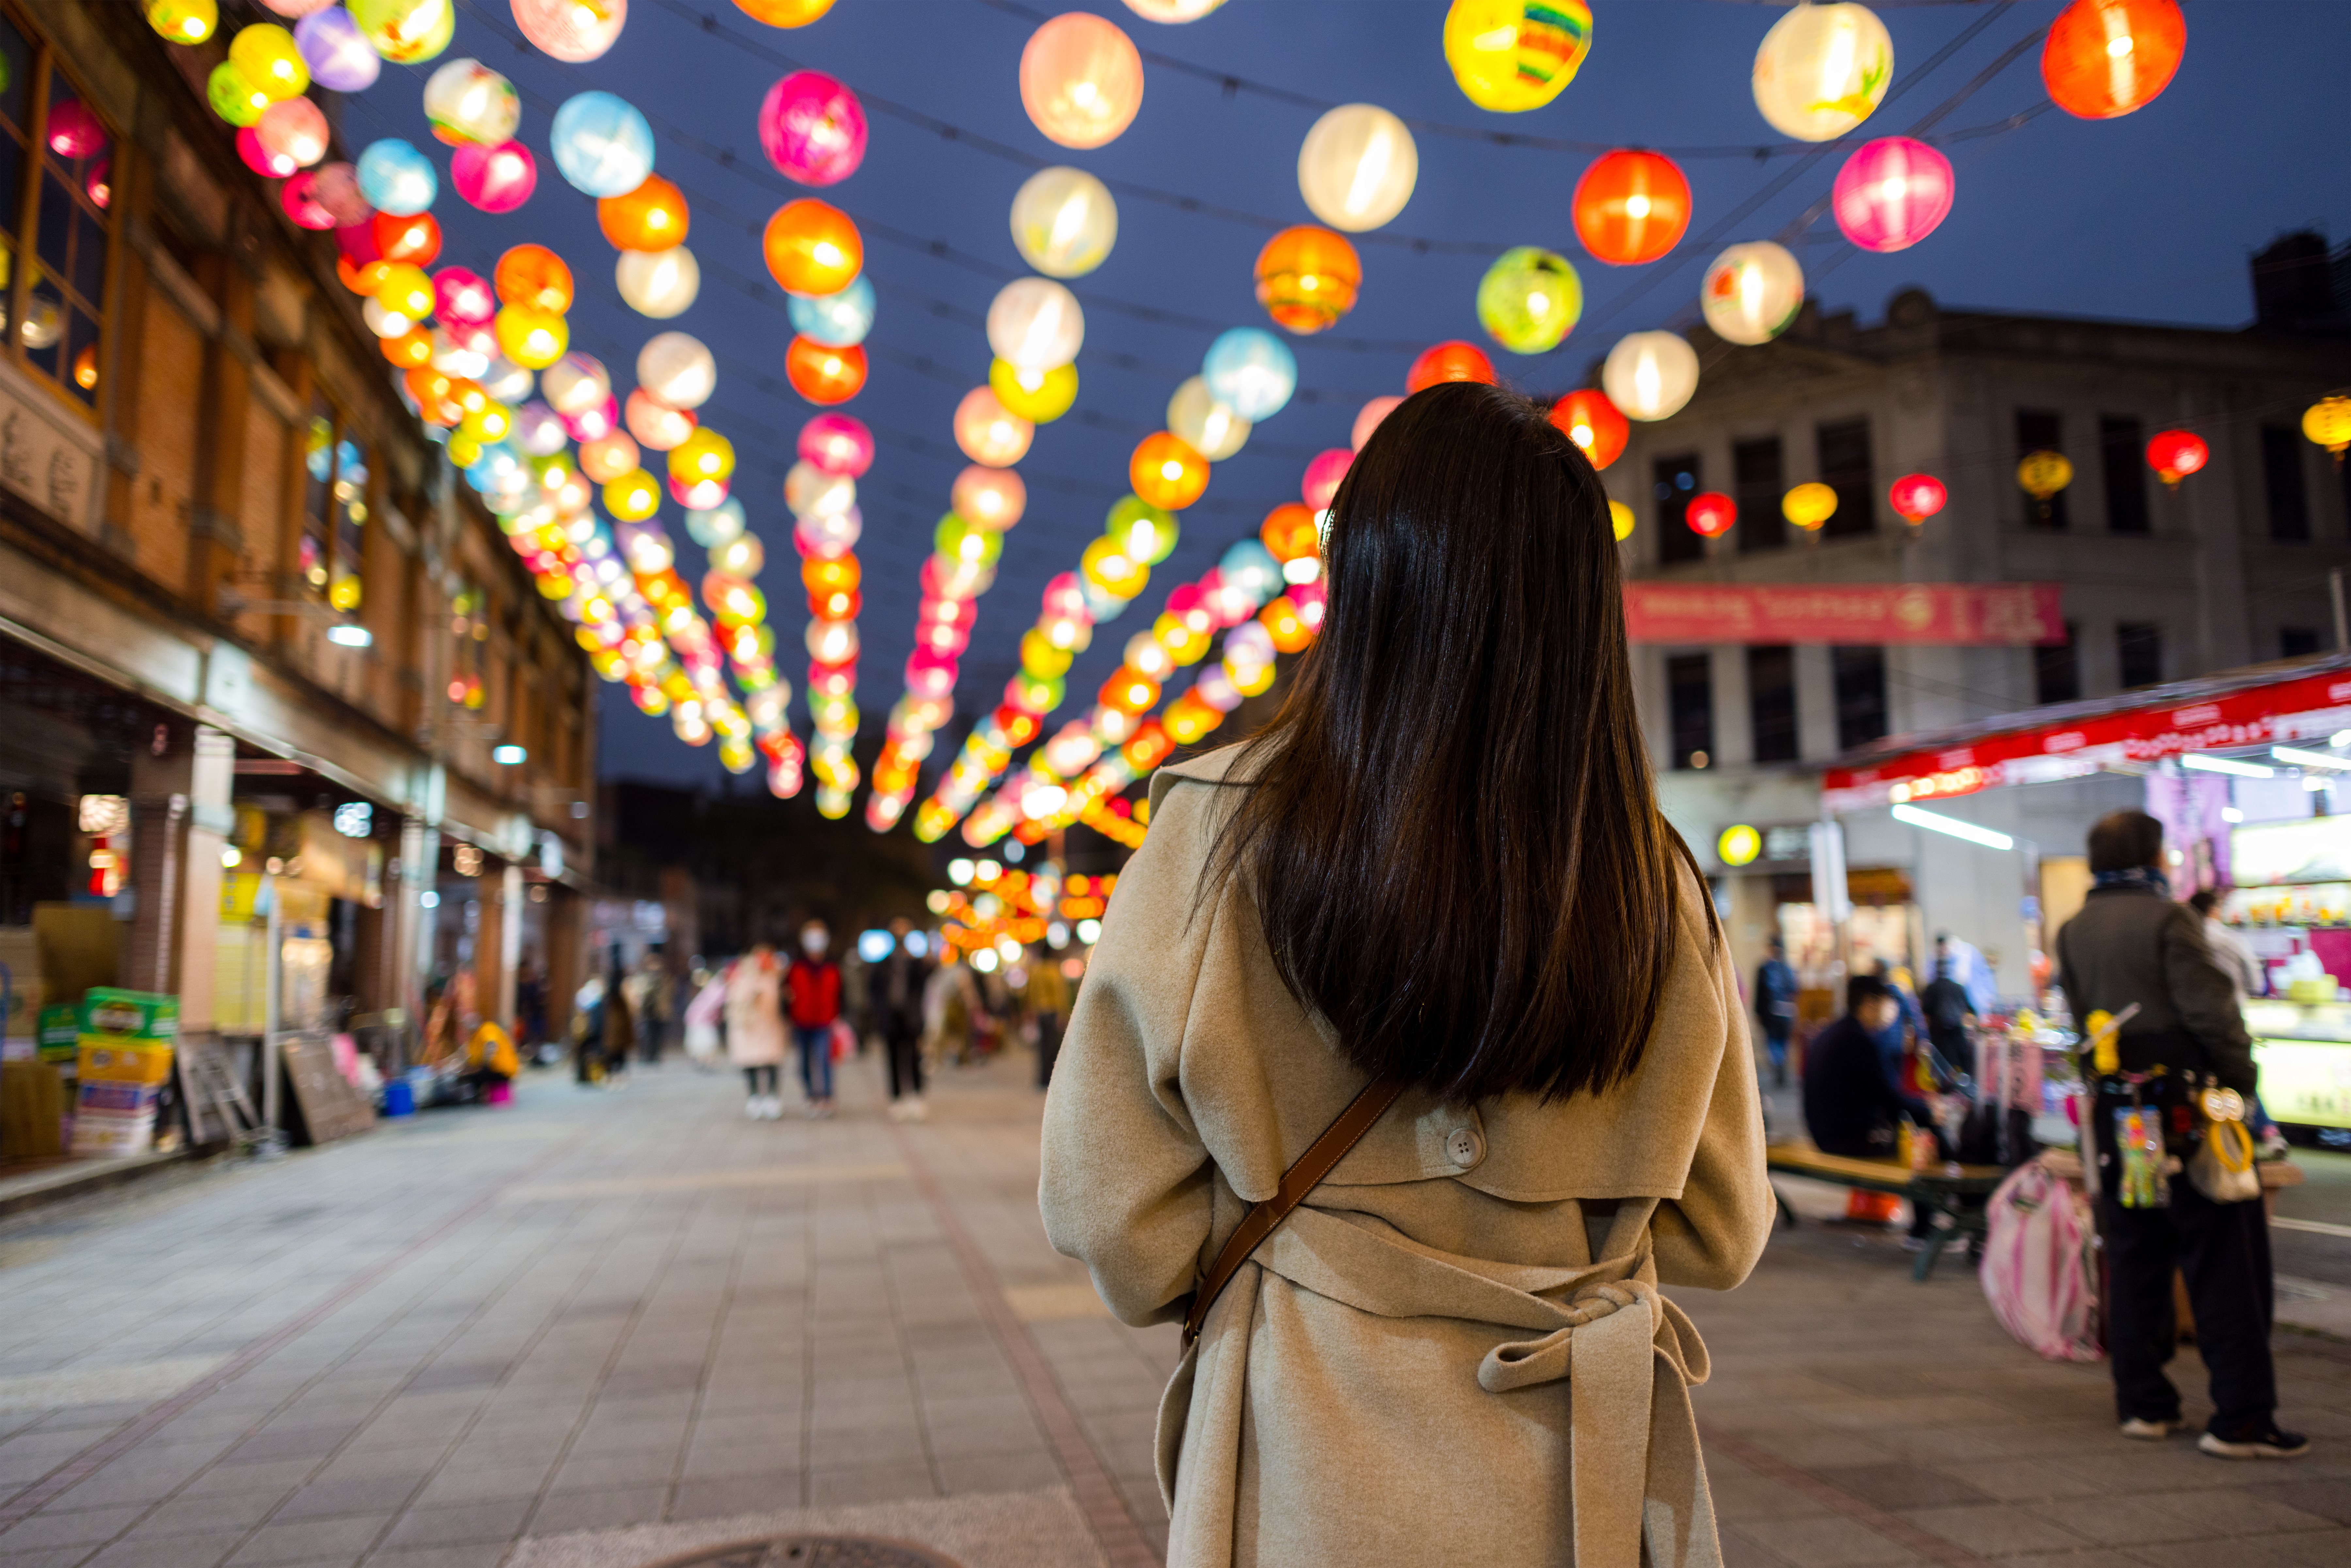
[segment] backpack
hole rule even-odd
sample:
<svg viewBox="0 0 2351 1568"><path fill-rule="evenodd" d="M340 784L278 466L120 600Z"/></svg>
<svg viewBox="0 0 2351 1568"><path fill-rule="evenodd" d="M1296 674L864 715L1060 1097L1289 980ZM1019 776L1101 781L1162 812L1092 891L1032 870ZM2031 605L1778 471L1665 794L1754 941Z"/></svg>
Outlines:
<svg viewBox="0 0 2351 1568"><path fill-rule="evenodd" d="M2097 1301L2097 1275L2084 1200L2037 1160L2020 1166L2004 1180L1990 1200L1987 1239L1978 1276L1996 1318L2015 1339L2048 1360L2087 1362L2103 1358Z"/></svg>

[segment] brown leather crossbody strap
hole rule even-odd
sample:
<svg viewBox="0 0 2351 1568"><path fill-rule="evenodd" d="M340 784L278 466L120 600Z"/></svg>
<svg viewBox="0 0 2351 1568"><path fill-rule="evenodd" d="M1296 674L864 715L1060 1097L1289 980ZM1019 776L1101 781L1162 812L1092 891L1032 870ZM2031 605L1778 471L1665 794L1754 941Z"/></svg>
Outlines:
<svg viewBox="0 0 2351 1568"><path fill-rule="evenodd" d="M1184 1322L1182 1343L1187 1350L1198 1335L1209 1311L1241 1265L1395 1103L1405 1087L1403 1081L1384 1075L1368 1082L1281 1178L1272 1197L1254 1205L1220 1250L1199 1284Z"/></svg>

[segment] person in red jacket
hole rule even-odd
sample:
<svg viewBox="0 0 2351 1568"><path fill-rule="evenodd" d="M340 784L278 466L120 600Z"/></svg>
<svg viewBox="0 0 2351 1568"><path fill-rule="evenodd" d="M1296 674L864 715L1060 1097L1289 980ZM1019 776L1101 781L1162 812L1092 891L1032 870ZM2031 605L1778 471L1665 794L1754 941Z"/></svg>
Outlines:
<svg viewBox="0 0 2351 1568"><path fill-rule="evenodd" d="M838 966L828 958L830 932L822 921L811 920L800 931L801 956L793 959L787 976L787 1011L799 1052L800 1072L811 1118L827 1119L833 1114L831 1039L833 1026L840 1015L841 975Z"/></svg>

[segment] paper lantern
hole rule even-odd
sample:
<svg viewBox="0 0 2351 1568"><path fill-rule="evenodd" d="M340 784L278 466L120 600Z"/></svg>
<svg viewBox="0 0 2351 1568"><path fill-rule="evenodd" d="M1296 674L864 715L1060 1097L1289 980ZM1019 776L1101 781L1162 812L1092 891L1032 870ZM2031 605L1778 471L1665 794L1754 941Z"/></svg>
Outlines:
<svg viewBox="0 0 2351 1568"><path fill-rule="evenodd" d="M379 279L374 297L385 308L406 318L413 323L431 314L435 298L431 280L420 267L405 263L393 263L386 266Z"/></svg>
<svg viewBox="0 0 2351 1568"><path fill-rule="evenodd" d="M2019 485L2035 500L2042 518L2045 521L2050 516L2049 500L2069 486L2074 476L2073 465L2062 454L2048 450L2039 450L2026 455L2019 463L2016 471Z"/></svg>
<svg viewBox="0 0 2351 1568"><path fill-rule="evenodd" d="M1648 331L1626 335L1612 349L1603 366L1603 389L1611 402L1628 418L1647 422L1667 419L1686 406L1698 386L1699 369L1697 354L1684 339L1671 331Z"/></svg>
<svg viewBox="0 0 2351 1568"><path fill-rule="evenodd" d="M1355 450L1360 452L1379 425L1404 400L1400 397L1391 395L1374 398L1366 402L1359 411L1351 428L1351 444Z"/></svg>
<svg viewBox="0 0 2351 1568"><path fill-rule="evenodd" d="M1767 33L1758 51L1750 76L1755 101L1764 119L1782 134L1805 141L1831 141L1857 127L1880 105L1890 84L1893 61L1891 39L1883 23L1864 5L1854 4L1803 4L1785 13Z"/></svg>
<svg viewBox="0 0 2351 1568"><path fill-rule="evenodd" d="M2148 463L2168 488L2176 488L2180 479L2201 470L2210 461L2210 448L2203 439L2190 432L2183 430L2168 430L2158 433L2148 441L2146 455Z"/></svg>
<svg viewBox="0 0 2351 1568"><path fill-rule="evenodd" d="M1203 377L1194 376L1182 382L1171 398L1166 410L1166 428L1214 464L1239 453L1253 427L1210 392Z"/></svg>
<svg viewBox="0 0 2351 1568"><path fill-rule="evenodd" d="M291 159L272 150L261 142L255 128L246 127L238 130L235 141L240 159L255 172L266 178L281 179L290 176L299 167Z"/></svg>
<svg viewBox="0 0 2351 1568"><path fill-rule="evenodd" d="M1630 423L1604 392L1581 388L1556 400L1550 412L1549 422L1567 435L1596 470L1607 468L1621 455L1629 439Z"/></svg>
<svg viewBox="0 0 2351 1568"><path fill-rule="evenodd" d="M346 93L365 90L378 79L382 59L350 12L336 5L302 17L292 31L312 80L320 87Z"/></svg>
<svg viewBox="0 0 2351 1568"><path fill-rule="evenodd" d="M383 59L401 64L415 64L438 56L451 41L455 22L455 0L349 0L348 7L371 46Z"/></svg>
<svg viewBox="0 0 2351 1568"><path fill-rule="evenodd" d="M1899 478L1889 487L1888 499L1893 510L1914 528L1944 508L1949 494L1943 483L1930 475L1911 474Z"/></svg>
<svg viewBox="0 0 2351 1568"><path fill-rule="evenodd" d="M371 224L378 253L383 260L429 267L441 252L443 242L439 225L428 213L402 216L381 212Z"/></svg>
<svg viewBox="0 0 2351 1568"><path fill-rule="evenodd" d="M637 188L653 170L655 147L650 126L640 110L613 94L593 89L575 95L558 108L549 129L550 148L559 170L567 183L588 195L599 198L621 195Z"/></svg>
<svg viewBox="0 0 2351 1568"><path fill-rule="evenodd" d="M1220 7L1226 0L1123 0L1129 9L1147 20L1165 25L1177 25L1197 20Z"/></svg>
<svg viewBox="0 0 2351 1568"><path fill-rule="evenodd" d="M230 43L228 57L253 84L274 102L299 96L309 86L309 69L290 31L272 24L258 24L242 27Z"/></svg>
<svg viewBox="0 0 2351 1568"><path fill-rule="evenodd" d="M2131 113L2158 96L2170 82L2184 55L2186 23L2177 0L2074 0L2051 25L2043 51L2041 73L2051 98L2066 112L2084 119L2109 119Z"/></svg>
<svg viewBox="0 0 2351 1568"><path fill-rule="evenodd" d="M1370 103L1354 103L1332 108L1319 118L1302 142L1298 162L1299 188L1311 212L1333 228L1348 232L1364 232L1385 225L1399 214L1414 193L1417 171L1416 147L1407 128L1395 114Z"/></svg>
<svg viewBox="0 0 2351 1568"><path fill-rule="evenodd" d="M1632 508L1621 501L1612 499L1607 503L1614 538L1620 542L1628 538L1635 530L1636 519Z"/></svg>
<svg viewBox="0 0 2351 1568"><path fill-rule="evenodd" d="M607 511L616 519L622 521L637 521L652 516L659 509L660 487L651 474L638 467L607 483L601 495Z"/></svg>
<svg viewBox="0 0 2351 1568"><path fill-rule="evenodd" d="M392 309L379 298L370 298L363 302L361 309L363 322L371 331L381 339L401 339L417 329L415 318ZM431 356L431 335L428 331L425 335L427 361Z"/></svg>
<svg viewBox="0 0 2351 1568"><path fill-rule="evenodd" d="M956 513L977 527L999 532L1015 526L1025 512L1026 494L1024 482L1011 470L976 465L965 468L957 476L951 491L951 504Z"/></svg>
<svg viewBox="0 0 2351 1568"><path fill-rule="evenodd" d="M535 47L554 58L576 64L601 57L616 41L627 19L627 0L511 0L516 25Z"/></svg>
<svg viewBox="0 0 2351 1568"><path fill-rule="evenodd" d="M423 95L425 113L442 140L460 144L468 141L495 145L512 139L519 124L520 104L515 89L507 78L473 59L461 57L442 65L429 78Z"/></svg>
<svg viewBox="0 0 2351 1568"><path fill-rule="evenodd" d="M1119 542L1127 553L1146 566L1158 564L1168 557L1180 540L1180 528L1171 509L1131 493L1113 504L1105 517L1104 534Z"/></svg>
<svg viewBox="0 0 2351 1568"><path fill-rule="evenodd" d="M1104 145L1123 132L1138 112L1144 91L1142 61L1134 45L1115 25L1091 13L1072 12L1050 19L1034 32L1024 47L1019 67L1019 87L1022 104L1037 129L1056 144L1081 150Z"/></svg>
<svg viewBox="0 0 2351 1568"><path fill-rule="evenodd" d="M1583 298L1579 277L1565 257L1538 247L1516 246L1503 253L1485 273L1477 293L1476 307L1482 327L1503 348L1520 354L1545 353L1559 344L1580 319Z"/></svg>
<svg viewBox="0 0 2351 1568"><path fill-rule="evenodd" d="M525 452L535 456L551 456L562 452L569 444L569 435L558 415L543 402L534 401L522 405L515 410L513 441Z"/></svg>
<svg viewBox="0 0 2351 1568"><path fill-rule="evenodd" d="M1355 304L1362 276L1361 263L1352 245L1339 234L1311 225L1299 225L1279 233L1261 249L1255 265L1257 298L1275 321L1294 333L1310 334L1332 326Z"/></svg>
<svg viewBox="0 0 2351 1568"><path fill-rule="evenodd" d="M494 283L498 298L507 304L558 313L568 311L573 298L573 277L568 267L551 249L534 244L523 244L505 251L494 269Z"/></svg>
<svg viewBox="0 0 2351 1568"><path fill-rule="evenodd" d="M1123 602L1140 593L1148 582L1148 566L1135 559L1127 550L1123 540L1105 536L1094 540L1081 552L1080 574L1085 583Z"/></svg>
<svg viewBox="0 0 2351 1568"><path fill-rule="evenodd" d="M431 162L407 141L389 137L370 144L359 156L355 167L361 194L379 211L402 215L426 211L437 193L438 177Z"/></svg>
<svg viewBox="0 0 2351 1568"><path fill-rule="evenodd" d="M1267 549L1280 562L1316 559L1320 553L1319 526L1314 509L1296 503L1287 503L1271 509L1260 526L1259 536Z"/></svg>
<svg viewBox="0 0 2351 1568"><path fill-rule="evenodd" d="M847 347L861 343L870 331L875 319L875 298L871 283L861 276L836 292L820 296L789 295L787 301L789 319L797 332L824 346Z"/></svg>
<svg viewBox="0 0 2351 1568"><path fill-rule="evenodd" d="M621 428L621 405L617 400L608 396L594 405L579 413L564 416L567 428L576 441L585 443L598 439Z"/></svg>
<svg viewBox="0 0 2351 1568"><path fill-rule="evenodd" d="M492 214L503 214L518 208L534 192L537 179L536 160L527 146L517 140L491 146L470 142L456 149L451 159L452 182L463 200L478 209Z"/></svg>
<svg viewBox="0 0 2351 1568"><path fill-rule="evenodd" d="M805 26L820 18L829 11L834 0L735 0L737 8L749 16L768 26L782 28L795 28Z"/></svg>
<svg viewBox="0 0 2351 1568"><path fill-rule="evenodd" d="M800 184L829 187L849 177L860 165L868 143L868 123L855 93L834 78L814 70L798 70L776 82L764 98L757 122L762 147L775 168Z"/></svg>
<svg viewBox="0 0 2351 1568"><path fill-rule="evenodd" d="M257 143L296 169L308 168L323 158L330 144L331 133L322 111L308 99L297 97L271 104L252 129Z"/></svg>
<svg viewBox="0 0 2351 1568"><path fill-rule="evenodd" d="M539 378L540 389L550 407L560 415L570 417L583 413L605 402L611 395L610 374L599 360L582 353L571 353L547 368Z"/></svg>
<svg viewBox="0 0 2351 1568"><path fill-rule="evenodd" d="M1001 358L990 361L989 385L1008 411L1034 423L1049 423L1067 413L1079 392L1079 376L1073 364L1066 364L1044 372L1020 371Z"/></svg>
<svg viewBox="0 0 2351 1568"><path fill-rule="evenodd" d="M336 217L317 196L315 175L306 171L291 177L280 192L280 206L290 220L304 229L321 231L336 226Z"/></svg>
<svg viewBox="0 0 2351 1568"><path fill-rule="evenodd" d="M1301 495L1305 505L1319 512L1331 507L1353 458L1353 450L1335 448L1324 451L1310 461L1301 480Z"/></svg>
<svg viewBox="0 0 2351 1568"><path fill-rule="evenodd" d="M694 413L665 403L642 388L632 392L623 406L623 422L629 433L642 447L655 451L670 451L686 440L696 428L697 419Z"/></svg>
<svg viewBox="0 0 2351 1568"><path fill-rule="evenodd" d="M1259 328L1234 328L1217 336L1204 357L1201 375L1210 392L1241 417L1256 423L1271 417L1286 405L1296 387L1297 367L1294 355L1279 338Z"/></svg>
<svg viewBox="0 0 2351 1568"><path fill-rule="evenodd" d="M1728 532L1736 521L1737 507L1730 497L1716 492L1702 492L1693 497L1685 507L1685 520L1693 532L1710 539Z"/></svg>
<svg viewBox="0 0 2351 1568"><path fill-rule="evenodd" d="M1521 112L1549 104L1573 78L1589 51L1592 39L1592 15L1583 0L1453 0L1443 26L1443 52L1461 89L1479 107L1495 111Z"/></svg>
<svg viewBox="0 0 2351 1568"><path fill-rule="evenodd" d="M731 443L717 432L704 426L692 432L685 439L669 449L666 468L671 479L686 483L725 481L735 472L736 457Z"/></svg>
<svg viewBox="0 0 2351 1568"><path fill-rule="evenodd" d="M1040 171L1025 181L1016 194L1010 211L1011 234L1021 256L1034 270L1056 278L1076 277L1093 271L1108 256L1115 243L1118 223L1116 205L1108 188L1096 177L1080 169L1056 165Z"/></svg>
<svg viewBox="0 0 2351 1568"><path fill-rule="evenodd" d="M684 241L690 226L690 212L682 192L672 183L654 173L624 195L599 199L597 205L598 222L606 241L622 251L664 251Z"/></svg>
<svg viewBox="0 0 2351 1568"><path fill-rule="evenodd" d="M1659 258L1672 249L1686 231L1692 209L1688 182L1672 160L1656 152L1624 148L1603 155L1588 167L1577 183L1571 207L1578 239L1595 258L1614 266L1638 265Z"/></svg>
<svg viewBox="0 0 2351 1568"><path fill-rule="evenodd" d="M1893 252L1909 247L1930 235L1949 212L1954 197L1954 176L1949 161L1937 150L1911 138L1892 137L1867 142L1852 153L1839 171L1832 189L1832 209L1842 233L1855 246L1876 252Z"/></svg>
<svg viewBox="0 0 2351 1568"><path fill-rule="evenodd" d="M844 289L860 275L862 264L862 238L853 222L838 209L810 197L786 204L772 215L763 233L763 251L770 273L784 288L795 294L824 296Z"/></svg>
<svg viewBox="0 0 2351 1568"><path fill-rule="evenodd" d="M1701 284L1700 303L1708 327L1727 342L1752 346L1771 340L1792 324L1804 300L1804 280L1798 260L1782 246L1767 241L1735 245L1723 251L1709 267Z"/></svg>
<svg viewBox="0 0 2351 1568"><path fill-rule="evenodd" d="M525 306L507 305L500 309L494 322L496 341L507 359L520 366L534 370L548 367L562 357L568 345L568 326L562 315Z"/></svg>
<svg viewBox="0 0 2351 1568"><path fill-rule="evenodd" d="M787 380L802 397L820 405L837 404L854 397L864 386L868 372L868 359L862 347L824 345L804 336L795 336L788 347L786 361Z"/></svg>
<svg viewBox="0 0 2351 1568"><path fill-rule="evenodd" d="M1134 494L1150 505L1178 511L1192 505L1205 491L1210 477L1209 461L1171 432L1162 431L1144 437L1131 456L1129 473Z"/></svg>
<svg viewBox="0 0 2351 1568"><path fill-rule="evenodd" d="M716 371L714 358L707 347L691 334L672 330L654 335L642 347L635 366L640 387L671 408L690 410L700 406L716 390Z"/></svg>
<svg viewBox="0 0 2351 1568"><path fill-rule="evenodd" d="M1492 382L1497 379L1489 359L1473 345L1458 340L1435 344L1416 357L1407 372L1407 392L1416 392L1428 387L1450 382Z"/></svg>
<svg viewBox="0 0 2351 1568"><path fill-rule="evenodd" d="M1048 278L1026 277L1009 283L998 292L987 314L987 332L991 351L1019 371L1040 374L1073 362L1083 341L1083 313L1076 298L1065 286Z"/></svg>
<svg viewBox="0 0 2351 1568"><path fill-rule="evenodd" d="M1788 522L1807 532L1816 532L1837 510L1838 498L1835 491L1827 485L1815 481L1797 485L1782 497L1782 514Z"/></svg>
<svg viewBox="0 0 2351 1568"><path fill-rule="evenodd" d="M2346 447L2351 447L2351 398L2337 394L2321 399L2305 411L2300 425L2307 439L2329 451L2340 465Z"/></svg>
<svg viewBox="0 0 2351 1568"><path fill-rule="evenodd" d="M691 306L698 296L700 270L693 253L681 245L664 249L624 249L616 263L616 286L622 300L640 314L657 319L672 319Z"/></svg>
<svg viewBox="0 0 2351 1568"><path fill-rule="evenodd" d="M211 37L218 26L217 0L146 0L144 15L152 30L171 43L185 45L200 43Z"/></svg>
<svg viewBox="0 0 2351 1568"><path fill-rule="evenodd" d="M863 476L874 458L874 443L871 432L860 420L842 414L823 414L813 417L804 424L797 439L798 457L823 471L853 478Z"/></svg>
<svg viewBox="0 0 2351 1568"><path fill-rule="evenodd" d="M312 185L313 193L332 215L337 225L364 224L373 216L373 210L360 189L355 171L350 163L334 161L316 169Z"/></svg>
<svg viewBox="0 0 2351 1568"><path fill-rule="evenodd" d="M957 445L972 462L996 468L1008 467L1026 455L1034 432L1031 423L1007 411L991 388L976 388L960 400L952 423Z"/></svg>
<svg viewBox="0 0 2351 1568"><path fill-rule="evenodd" d="M589 478L600 484L608 483L638 468L641 452L633 439L625 434L617 431L581 444L579 453L580 471Z"/></svg>
<svg viewBox="0 0 2351 1568"><path fill-rule="evenodd" d="M380 338L380 347L386 361L396 367L407 369L429 363L433 350L432 334L423 327L413 327L407 331L398 335ZM376 302L369 301L372 308Z"/></svg>

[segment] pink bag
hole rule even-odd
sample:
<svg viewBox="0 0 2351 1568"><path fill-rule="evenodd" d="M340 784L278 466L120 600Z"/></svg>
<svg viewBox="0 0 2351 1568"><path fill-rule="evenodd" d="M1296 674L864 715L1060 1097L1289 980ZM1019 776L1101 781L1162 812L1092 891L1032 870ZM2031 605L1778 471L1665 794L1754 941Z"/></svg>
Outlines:
<svg viewBox="0 0 2351 1568"><path fill-rule="evenodd" d="M2084 1202L2068 1185L2034 1160L2011 1172L1989 1201L1987 1241L1978 1277L1997 1319L2014 1338L2046 1359L2084 1363L2103 1359L2097 1316L2097 1272Z"/></svg>
<svg viewBox="0 0 2351 1568"><path fill-rule="evenodd" d="M831 1058L837 1062L846 1061L855 1054L856 1040L854 1032L845 1019L836 1019L831 1026Z"/></svg>

